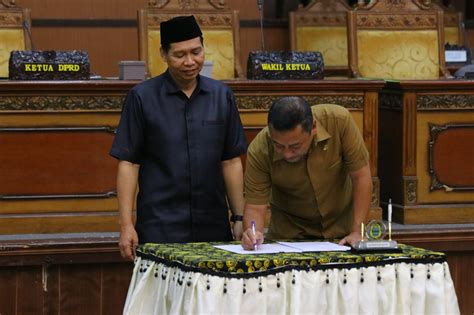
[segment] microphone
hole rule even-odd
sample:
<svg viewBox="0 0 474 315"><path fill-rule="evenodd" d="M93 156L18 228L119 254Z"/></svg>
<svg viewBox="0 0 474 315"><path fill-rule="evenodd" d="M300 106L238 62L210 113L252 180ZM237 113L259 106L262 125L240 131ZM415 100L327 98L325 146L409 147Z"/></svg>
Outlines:
<svg viewBox="0 0 474 315"><path fill-rule="evenodd" d="M473 49L471 49L469 41L469 37L467 37L467 34L465 29L465 25L463 21L460 21L460 26L463 33L464 39L464 43L463 43L466 48L467 57L470 59L468 63L464 66L460 68L454 73L454 77L457 78L467 79L471 80L474 79L474 62Z"/></svg>
<svg viewBox="0 0 474 315"><path fill-rule="evenodd" d="M472 54L473 51L472 50L470 45L469 38L467 35L466 28L465 30L465 25L464 21L460 21L460 27L463 35L464 43L461 43L466 47L466 51L470 52L468 57L470 58L469 62L470 64L474 64L474 57Z"/></svg>
<svg viewBox="0 0 474 315"><path fill-rule="evenodd" d="M28 22L29 21L24 20L22 23L22 26L24 30L25 30L29 40L30 40L31 46L31 50L35 50L35 48L33 40L31 33L31 28Z"/></svg>
<svg viewBox="0 0 474 315"><path fill-rule="evenodd" d="M260 27L261 37L262 51L266 50L265 49L264 37L263 24L263 0L257 0L258 9L260 13Z"/></svg>

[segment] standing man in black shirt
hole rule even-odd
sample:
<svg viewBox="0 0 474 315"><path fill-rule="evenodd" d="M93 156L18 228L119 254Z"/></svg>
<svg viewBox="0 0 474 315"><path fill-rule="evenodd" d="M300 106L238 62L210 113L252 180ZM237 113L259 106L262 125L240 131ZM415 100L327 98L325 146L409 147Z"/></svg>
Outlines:
<svg viewBox="0 0 474 315"><path fill-rule="evenodd" d="M135 246L140 243L219 241L231 241L233 233L235 239L240 240L242 232L241 217L244 205L243 192L243 173L240 155L246 152L246 143L242 126L232 91L223 83L198 75L204 63L204 48L202 34L194 16L181 16L160 24L161 54L168 66L165 73L135 86L126 97L116 135L110 154L119 160L117 180L117 187L120 218L120 250L124 258L133 259ZM139 190L137 200L137 219L134 227L132 215L138 183ZM235 221L231 232L228 215L229 204Z"/></svg>

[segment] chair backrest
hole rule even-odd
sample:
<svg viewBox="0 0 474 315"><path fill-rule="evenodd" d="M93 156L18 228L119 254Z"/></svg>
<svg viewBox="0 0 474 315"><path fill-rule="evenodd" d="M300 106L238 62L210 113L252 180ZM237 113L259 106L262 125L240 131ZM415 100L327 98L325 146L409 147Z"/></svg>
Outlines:
<svg viewBox="0 0 474 315"><path fill-rule="evenodd" d="M224 1L207 0L203 1L190 1L174 0L162 1L150 0L148 8L140 10L138 14L139 28L139 49L140 59L146 61L148 74L151 77L158 75L165 71L167 66L160 56L160 23L180 15L194 15L200 26L203 33L206 60L213 61L212 77L216 79L232 79L236 77L243 77L243 73L240 65L240 31L238 11L232 10L228 8Z"/></svg>
<svg viewBox="0 0 474 315"><path fill-rule="evenodd" d="M365 77L408 80L413 79L438 79L442 76L450 77L445 67L443 11L432 8L428 1L422 2L415 0L378 0L348 13L350 67L352 75L356 77Z"/></svg>
<svg viewBox="0 0 474 315"><path fill-rule="evenodd" d="M16 5L14 0L0 0L0 77L8 77L8 64L11 50L20 50L31 49L31 38L28 33L30 30L31 21L30 16L30 10L21 8Z"/></svg>
<svg viewBox="0 0 474 315"><path fill-rule="evenodd" d="M440 9L444 11L444 25L445 43L449 43L451 45L464 45L464 34L463 19L464 21L463 13L458 11L451 5L447 7L444 5L442 0L432 0L433 6Z"/></svg>
<svg viewBox="0 0 474 315"><path fill-rule="evenodd" d="M289 13L290 42L292 51L318 51L322 53L324 58L325 70L334 71L338 70L347 73L348 69L347 21L347 12L351 10L345 0L314 0L305 7L301 7L297 10Z"/></svg>

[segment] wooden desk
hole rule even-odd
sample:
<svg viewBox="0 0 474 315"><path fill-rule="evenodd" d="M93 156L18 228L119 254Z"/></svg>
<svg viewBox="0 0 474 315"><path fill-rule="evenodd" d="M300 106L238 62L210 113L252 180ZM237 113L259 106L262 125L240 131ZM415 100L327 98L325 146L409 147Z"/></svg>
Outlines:
<svg viewBox="0 0 474 315"><path fill-rule="evenodd" d="M0 81L0 146L5 154L0 154L0 234L83 232L112 231L117 230L117 205L115 197L115 177L117 162L107 154L114 136L114 129L117 124L124 97L128 90L137 82L127 81L23 82Z"/></svg>
<svg viewBox="0 0 474 315"><path fill-rule="evenodd" d="M379 175L381 182L381 198L385 204L390 197L394 205L394 221L407 224L452 223L474 223L474 81L451 80L449 81L405 81L388 85L380 95L379 124Z"/></svg>
<svg viewBox="0 0 474 315"><path fill-rule="evenodd" d="M94 81L54 82L46 81L22 82L0 81L0 146L5 154L0 154L0 234L85 232L116 231L118 227L115 181L117 162L108 153L119 118L123 100L128 90L135 85L137 81ZM305 97L311 104L332 103L341 105L349 109L362 132L369 153L374 184L371 217L380 217L377 158L378 126L378 92L384 85L383 81L350 80L294 81L244 81L225 81L234 91L249 142L266 123L267 111L272 102L283 96L295 95Z"/></svg>

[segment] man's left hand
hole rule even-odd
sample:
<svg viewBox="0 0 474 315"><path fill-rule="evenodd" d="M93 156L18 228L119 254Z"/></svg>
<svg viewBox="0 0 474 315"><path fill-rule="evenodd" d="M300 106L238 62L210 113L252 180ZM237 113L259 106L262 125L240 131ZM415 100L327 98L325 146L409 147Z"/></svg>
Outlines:
<svg viewBox="0 0 474 315"><path fill-rule="evenodd" d="M361 240L361 236L360 232L351 232L351 233L342 239L339 243L339 245L349 245L353 247L357 242Z"/></svg>
<svg viewBox="0 0 474 315"><path fill-rule="evenodd" d="M243 228L242 221L235 221L233 224L232 228L232 232L233 234L234 240L239 241L241 240L243 232Z"/></svg>

